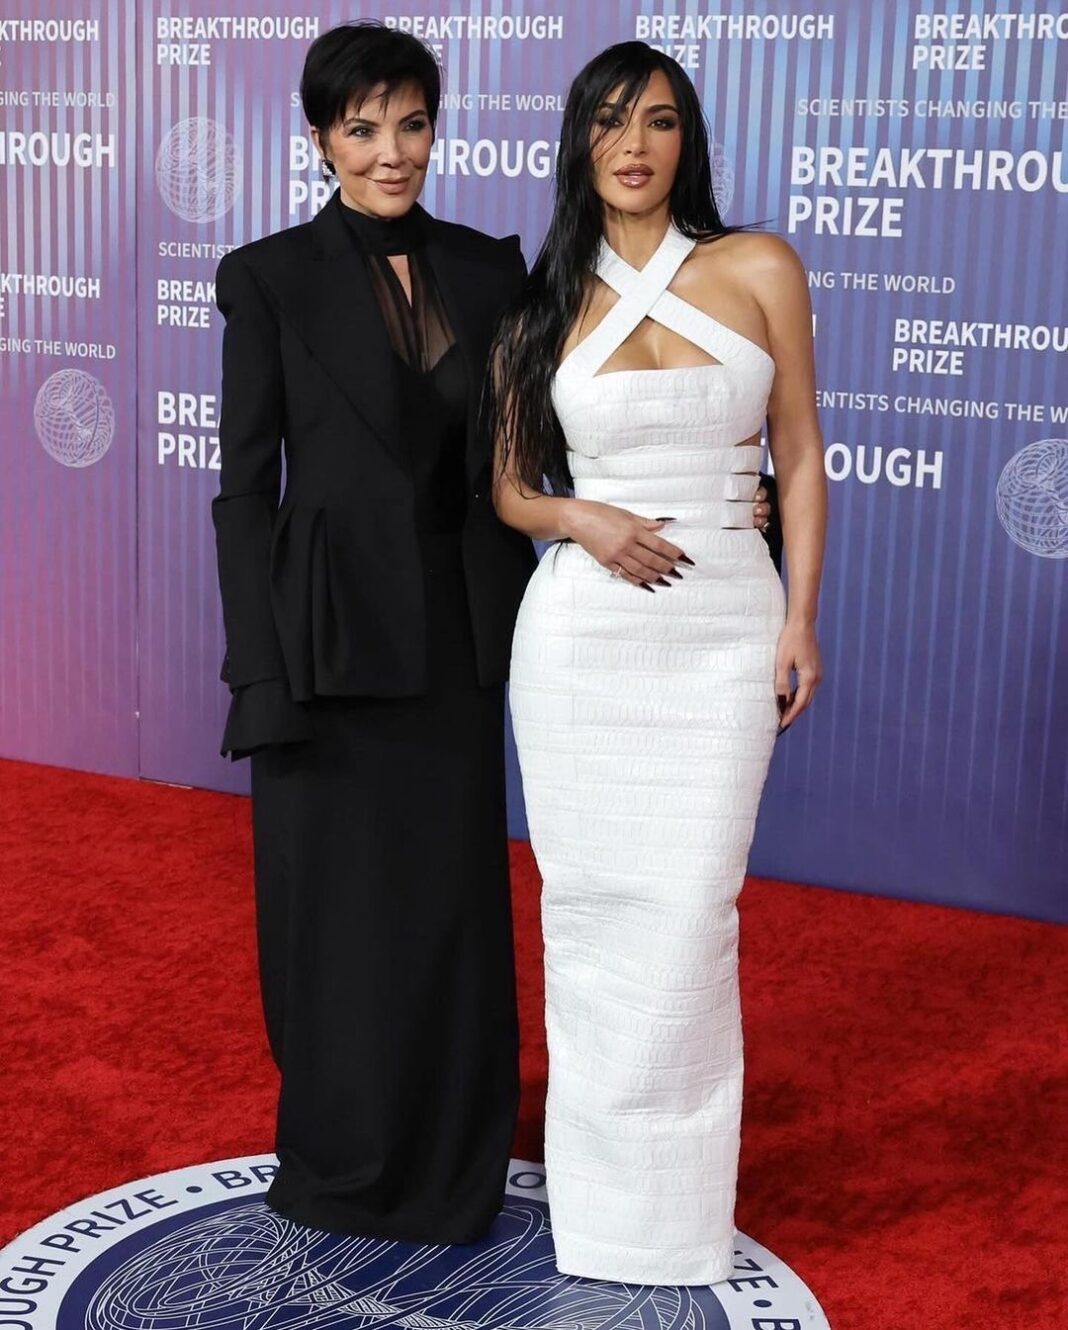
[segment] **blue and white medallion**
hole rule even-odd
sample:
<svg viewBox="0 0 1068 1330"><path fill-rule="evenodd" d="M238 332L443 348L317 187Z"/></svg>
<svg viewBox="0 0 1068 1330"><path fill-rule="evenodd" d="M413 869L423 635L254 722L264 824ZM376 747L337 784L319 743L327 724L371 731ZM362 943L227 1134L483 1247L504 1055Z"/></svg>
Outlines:
<svg viewBox="0 0 1068 1330"><path fill-rule="evenodd" d="M627 1285L578 1279L557 1273L541 1166L519 1162L512 1164L505 1207L485 1240L472 1246L438 1247L333 1235L309 1230L277 1216L261 1200L276 1167L271 1155L194 1166L129 1184L77 1204L38 1224L0 1252L0 1330L610 1330L828 1330L828 1323L811 1291L780 1259L739 1233L734 1276L717 1286L682 1288Z"/></svg>

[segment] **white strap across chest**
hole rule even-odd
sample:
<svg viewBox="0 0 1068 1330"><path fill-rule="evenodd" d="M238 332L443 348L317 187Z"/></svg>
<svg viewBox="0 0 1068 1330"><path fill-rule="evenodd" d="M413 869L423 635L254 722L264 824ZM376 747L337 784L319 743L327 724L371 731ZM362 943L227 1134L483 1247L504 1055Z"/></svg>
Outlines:
<svg viewBox="0 0 1068 1330"><path fill-rule="evenodd" d="M596 271L599 278L619 295L619 299L597 326L561 363L559 372L571 375L593 376L647 316L693 343L716 360L723 360L730 352L730 339L738 337L695 306L681 299L667 289L696 242L670 225L660 245L641 271L633 268L602 240Z"/></svg>

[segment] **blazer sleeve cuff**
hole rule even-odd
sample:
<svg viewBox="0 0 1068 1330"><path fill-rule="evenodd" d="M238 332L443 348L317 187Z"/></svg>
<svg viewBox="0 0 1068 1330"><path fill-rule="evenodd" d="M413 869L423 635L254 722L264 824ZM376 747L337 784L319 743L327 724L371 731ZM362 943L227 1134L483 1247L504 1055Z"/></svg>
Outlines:
<svg viewBox="0 0 1068 1330"><path fill-rule="evenodd" d="M304 706L291 698L286 680L270 679L237 688L233 693L222 740L221 753L236 761L266 746L304 742L314 737L313 726Z"/></svg>

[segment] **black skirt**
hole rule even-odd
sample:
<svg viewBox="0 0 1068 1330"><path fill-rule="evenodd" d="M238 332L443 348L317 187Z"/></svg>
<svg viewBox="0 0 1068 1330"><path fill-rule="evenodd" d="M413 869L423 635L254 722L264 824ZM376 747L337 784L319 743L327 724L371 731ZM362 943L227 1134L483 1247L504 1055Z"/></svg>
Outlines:
<svg viewBox="0 0 1068 1330"><path fill-rule="evenodd" d="M312 741L258 752L252 759L254 840L262 992L271 1047L282 1073L276 1145L281 1166L266 1199L277 1212L312 1227L357 1235L434 1243L475 1241L485 1232L501 1205L518 1101L518 1053L505 813L502 687L478 686L458 533L423 535L427 606L429 690L415 699L316 699L306 707L315 729Z"/></svg>

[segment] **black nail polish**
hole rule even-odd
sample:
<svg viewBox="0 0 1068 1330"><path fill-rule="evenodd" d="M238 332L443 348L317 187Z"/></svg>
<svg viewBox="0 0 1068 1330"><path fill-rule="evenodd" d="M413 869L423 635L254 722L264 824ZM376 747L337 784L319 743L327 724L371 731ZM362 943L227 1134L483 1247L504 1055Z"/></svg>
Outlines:
<svg viewBox="0 0 1068 1330"><path fill-rule="evenodd" d="M638 585L644 590L649 592L655 594L654 588L645 582L640 582Z"/></svg>
<svg viewBox="0 0 1068 1330"><path fill-rule="evenodd" d="M693 567L697 565L695 565L694 561L687 556L683 554L679 556L679 561L684 563L689 566Z"/></svg>
<svg viewBox="0 0 1068 1330"><path fill-rule="evenodd" d="M665 578L661 576L656 579L656 585L665 587L669 587L671 584Z"/></svg>

